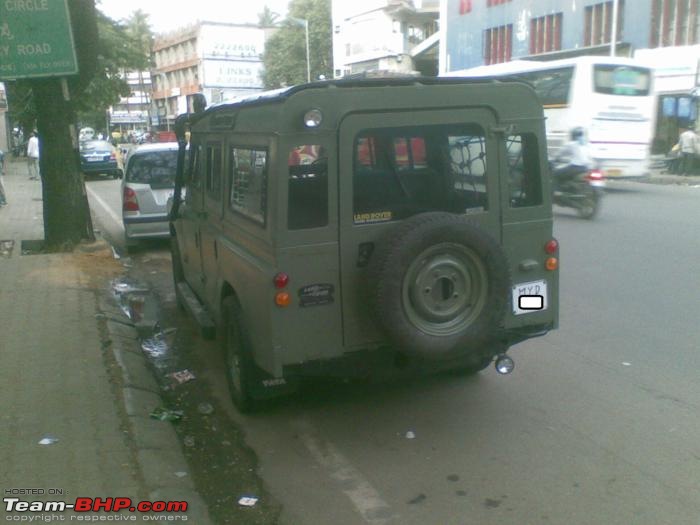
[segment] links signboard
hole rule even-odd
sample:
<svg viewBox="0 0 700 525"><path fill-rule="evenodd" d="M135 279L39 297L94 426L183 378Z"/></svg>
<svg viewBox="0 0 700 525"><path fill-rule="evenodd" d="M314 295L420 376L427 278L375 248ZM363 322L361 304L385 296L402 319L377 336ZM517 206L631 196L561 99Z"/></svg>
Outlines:
<svg viewBox="0 0 700 525"><path fill-rule="evenodd" d="M71 28L67 0L0 0L0 79L12 79L72 75L77 73L78 69Z"/></svg>

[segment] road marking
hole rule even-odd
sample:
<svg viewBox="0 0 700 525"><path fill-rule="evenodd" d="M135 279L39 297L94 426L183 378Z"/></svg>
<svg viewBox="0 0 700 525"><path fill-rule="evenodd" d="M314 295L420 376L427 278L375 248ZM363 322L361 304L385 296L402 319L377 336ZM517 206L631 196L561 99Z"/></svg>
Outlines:
<svg viewBox="0 0 700 525"><path fill-rule="evenodd" d="M332 444L318 437L310 423L305 420L296 420L294 424L302 441L313 457L321 466L325 468L333 479L339 482L341 489L351 501L366 522L375 525L382 525L390 523L398 517L369 482Z"/></svg>
<svg viewBox="0 0 700 525"><path fill-rule="evenodd" d="M100 205L110 216L118 225L122 225L122 217L118 216L104 200L93 190L86 184L86 188L88 192Z"/></svg>

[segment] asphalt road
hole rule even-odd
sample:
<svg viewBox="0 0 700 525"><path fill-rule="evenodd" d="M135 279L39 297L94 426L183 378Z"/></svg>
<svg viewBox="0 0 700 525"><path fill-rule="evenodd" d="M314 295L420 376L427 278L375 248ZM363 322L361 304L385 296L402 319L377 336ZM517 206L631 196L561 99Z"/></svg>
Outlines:
<svg viewBox="0 0 700 525"><path fill-rule="evenodd" d="M271 496L283 505L283 524L567 524L700 524L700 322L700 188L618 182L606 196L600 216L593 222L580 220L567 210L555 210L555 233L561 244L561 313L559 330L511 349L517 370L505 378L490 369L470 378L442 375L404 383L378 384L316 384L254 416L239 416L228 400L217 346L198 337L192 323L175 308L166 247L150 246L134 260L141 276L153 286L159 298L164 322L179 327L177 350L196 371L205 396L215 402L222 424L242 429L246 441L258 457L258 469ZM95 193L108 205L119 202L117 181L90 181L92 205L106 235L120 236L112 217L95 202ZM203 474L198 480L204 486L214 483Z"/></svg>

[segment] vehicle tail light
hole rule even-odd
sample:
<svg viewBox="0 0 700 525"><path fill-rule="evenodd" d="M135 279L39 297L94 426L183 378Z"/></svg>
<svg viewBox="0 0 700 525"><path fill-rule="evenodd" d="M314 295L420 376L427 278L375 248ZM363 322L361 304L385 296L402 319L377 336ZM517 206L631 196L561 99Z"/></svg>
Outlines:
<svg viewBox="0 0 700 525"><path fill-rule="evenodd" d="M590 181L603 181L605 177L604 176L602 172L598 170L592 170L586 175L586 179Z"/></svg>
<svg viewBox="0 0 700 525"><path fill-rule="evenodd" d="M553 254L557 252L559 245L558 246L558 241L556 239L552 239L546 243L544 249L547 254Z"/></svg>
<svg viewBox="0 0 700 525"><path fill-rule="evenodd" d="M546 269L550 271L553 271L558 269L558 259L554 257L553 257L546 259L545 265Z"/></svg>
<svg viewBox="0 0 700 525"><path fill-rule="evenodd" d="M285 292L280 292L276 294L275 298L275 302L278 307L286 307L290 305L291 303L291 297L289 293Z"/></svg>
<svg viewBox="0 0 700 525"><path fill-rule="evenodd" d="M273 279L274 286L278 289L282 289L286 287L289 282L289 275L283 272L278 272Z"/></svg>
<svg viewBox="0 0 700 525"><path fill-rule="evenodd" d="M123 191L123 211L138 211L140 210L136 194L132 188L125 187Z"/></svg>

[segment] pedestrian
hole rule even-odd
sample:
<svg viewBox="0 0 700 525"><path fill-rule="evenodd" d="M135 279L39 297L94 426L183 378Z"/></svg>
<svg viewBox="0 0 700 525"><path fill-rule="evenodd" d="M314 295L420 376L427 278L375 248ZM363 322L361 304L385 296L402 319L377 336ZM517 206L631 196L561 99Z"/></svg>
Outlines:
<svg viewBox="0 0 700 525"><path fill-rule="evenodd" d="M692 174L694 167L696 144L698 139L693 129L686 127L688 128L683 128L679 138L679 143L681 159L680 162L680 171L681 175L687 176Z"/></svg>
<svg viewBox="0 0 700 525"><path fill-rule="evenodd" d="M6 172L6 164L4 151L0 150L0 207L7 205L6 193L4 188L3 179Z"/></svg>
<svg viewBox="0 0 700 525"><path fill-rule="evenodd" d="M39 176L39 143L36 132L31 132L27 147L28 171L30 180L37 180Z"/></svg>

